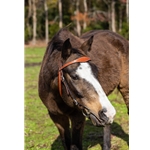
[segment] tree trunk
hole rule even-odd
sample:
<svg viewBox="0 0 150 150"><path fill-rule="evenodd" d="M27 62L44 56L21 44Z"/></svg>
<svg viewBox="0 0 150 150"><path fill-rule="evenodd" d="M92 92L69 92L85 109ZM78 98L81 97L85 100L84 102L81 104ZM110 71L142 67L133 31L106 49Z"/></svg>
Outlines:
<svg viewBox="0 0 150 150"><path fill-rule="evenodd" d="M122 3L119 8L119 32L123 31L122 30Z"/></svg>
<svg viewBox="0 0 150 150"><path fill-rule="evenodd" d="M87 25L86 23L87 11L88 11L87 8L87 0L82 1L84 2L84 16L83 29L86 29Z"/></svg>
<svg viewBox="0 0 150 150"><path fill-rule="evenodd" d="M127 24L129 21L129 0L127 0L126 3L126 10L127 20Z"/></svg>
<svg viewBox="0 0 150 150"><path fill-rule="evenodd" d="M48 13L47 0L44 1L45 17L45 42L48 43L49 39L49 35L48 22Z"/></svg>
<svg viewBox="0 0 150 150"><path fill-rule="evenodd" d="M28 10L27 23L27 27L29 38L30 39L32 35L31 32L32 30L30 29L32 29L30 24L29 21L32 16L32 5L31 0L28 0L28 4L29 4Z"/></svg>
<svg viewBox="0 0 150 150"><path fill-rule="evenodd" d="M108 20L109 26L109 30L112 30L112 26L110 25L112 25L111 14L111 5L112 4L108 3Z"/></svg>
<svg viewBox="0 0 150 150"><path fill-rule="evenodd" d="M112 30L112 25L111 21L112 23L111 16L111 0L103 0L107 6L108 8L108 18L109 30Z"/></svg>
<svg viewBox="0 0 150 150"><path fill-rule="evenodd" d="M112 27L112 31L115 32L116 32L116 28L115 15L115 0L112 0L111 5L111 21L112 25L111 25Z"/></svg>
<svg viewBox="0 0 150 150"><path fill-rule="evenodd" d="M33 19L33 39L32 40L34 46L36 43L36 39L37 33L36 32L37 24L36 11L36 4L35 0L32 0L33 4L33 17L32 15Z"/></svg>
<svg viewBox="0 0 150 150"><path fill-rule="evenodd" d="M79 19L79 0L77 0L76 3L76 11L77 17L76 21L77 31L78 36L82 35L81 34L81 27Z"/></svg>
<svg viewBox="0 0 150 150"><path fill-rule="evenodd" d="M58 0L58 4L59 14L59 28L62 28L63 27L62 14L62 0Z"/></svg>

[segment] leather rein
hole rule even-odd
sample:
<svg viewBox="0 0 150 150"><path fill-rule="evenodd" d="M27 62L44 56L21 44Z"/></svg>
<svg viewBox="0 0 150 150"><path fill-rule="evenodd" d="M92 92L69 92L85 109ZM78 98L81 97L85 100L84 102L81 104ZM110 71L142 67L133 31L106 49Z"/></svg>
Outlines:
<svg viewBox="0 0 150 150"><path fill-rule="evenodd" d="M69 88L65 79L63 75L63 69L68 66L75 63L82 62L86 62L92 60L88 57L84 57L86 56L82 57L81 57L77 59L67 63L60 67L58 73L58 82L59 92L62 98L62 85L61 87L62 83L63 83L66 89L68 97L70 94L71 99L72 97L73 102L75 105L80 107L84 116L87 117L89 117L91 113L100 123L101 121L101 120L91 112L90 111L89 109L81 104L76 100L72 94L72 93Z"/></svg>

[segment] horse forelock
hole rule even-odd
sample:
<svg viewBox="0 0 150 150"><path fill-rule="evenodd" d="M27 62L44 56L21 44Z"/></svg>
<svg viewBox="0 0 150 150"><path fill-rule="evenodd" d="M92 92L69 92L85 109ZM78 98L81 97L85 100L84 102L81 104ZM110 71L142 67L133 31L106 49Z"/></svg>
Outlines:
<svg viewBox="0 0 150 150"><path fill-rule="evenodd" d="M83 43L83 40L78 37L74 35L66 28L62 28L62 29L58 31L48 44L46 52L47 53L50 55L52 54L54 50L61 51L62 46L65 41L69 38L71 43L74 48L78 48L82 45L80 44Z"/></svg>
<svg viewBox="0 0 150 150"><path fill-rule="evenodd" d="M56 50L60 51L63 44L65 37L64 39L60 37L62 37L62 34L64 34L64 38L65 36L67 40L66 34L67 35L68 35L67 32L69 31L62 29L61 30L57 32L50 42L48 43L47 50L48 54L52 55L50 54L52 54L54 50Z"/></svg>

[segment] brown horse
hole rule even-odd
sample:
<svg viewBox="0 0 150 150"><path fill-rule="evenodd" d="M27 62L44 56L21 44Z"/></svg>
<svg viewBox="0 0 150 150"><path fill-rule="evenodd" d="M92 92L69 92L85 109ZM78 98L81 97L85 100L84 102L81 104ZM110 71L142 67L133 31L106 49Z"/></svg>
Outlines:
<svg viewBox="0 0 150 150"><path fill-rule="evenodd" d="M85 116L89 118L95 126L104 126L103 150L110 150L110 126L116 113L115 109L112 105L108 99L106 95L110 94L115 88L118 88L122 95L128 108L129 104L128 99L129 92L128 79L128 41L119 35L110 31L101 31L97 30L86 33L80 37L74 35L64 28L59 31L53 38L49 43L43 59L39 76L39 95L42 101L47 108L50 116L53 121L57 127L59 131L62 141L65 150L82 150L82 138L84 125L85 121ZM70 120L71 122L71 134L69 128L70 126Z"/></svg>

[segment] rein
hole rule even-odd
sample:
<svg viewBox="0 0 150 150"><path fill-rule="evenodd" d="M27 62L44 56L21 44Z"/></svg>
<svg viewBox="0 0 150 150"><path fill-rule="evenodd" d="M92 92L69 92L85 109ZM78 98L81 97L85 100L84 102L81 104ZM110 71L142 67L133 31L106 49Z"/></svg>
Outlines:
<svg viewBox="0 0 150 150"><path fill-rule="evenodd" d="M85 117L89 117L91 113L97 120L99 120L100 123L102 121L98 118L91 112L90 111L88 108L82 105L75 99L70 90L63 75L63 71L62 70L66 67L72 64L80 62L86 62L92 60L88 57L81 57L77 59L72 61L65 64L61 67L59 68L58 75L58 80L59 92L62 98L62 91L61 82L63 83L66 89L68 97L70 94L71 99L72 97L73 103L77 106L79 106L82 110L82 112Z"/></svg>

